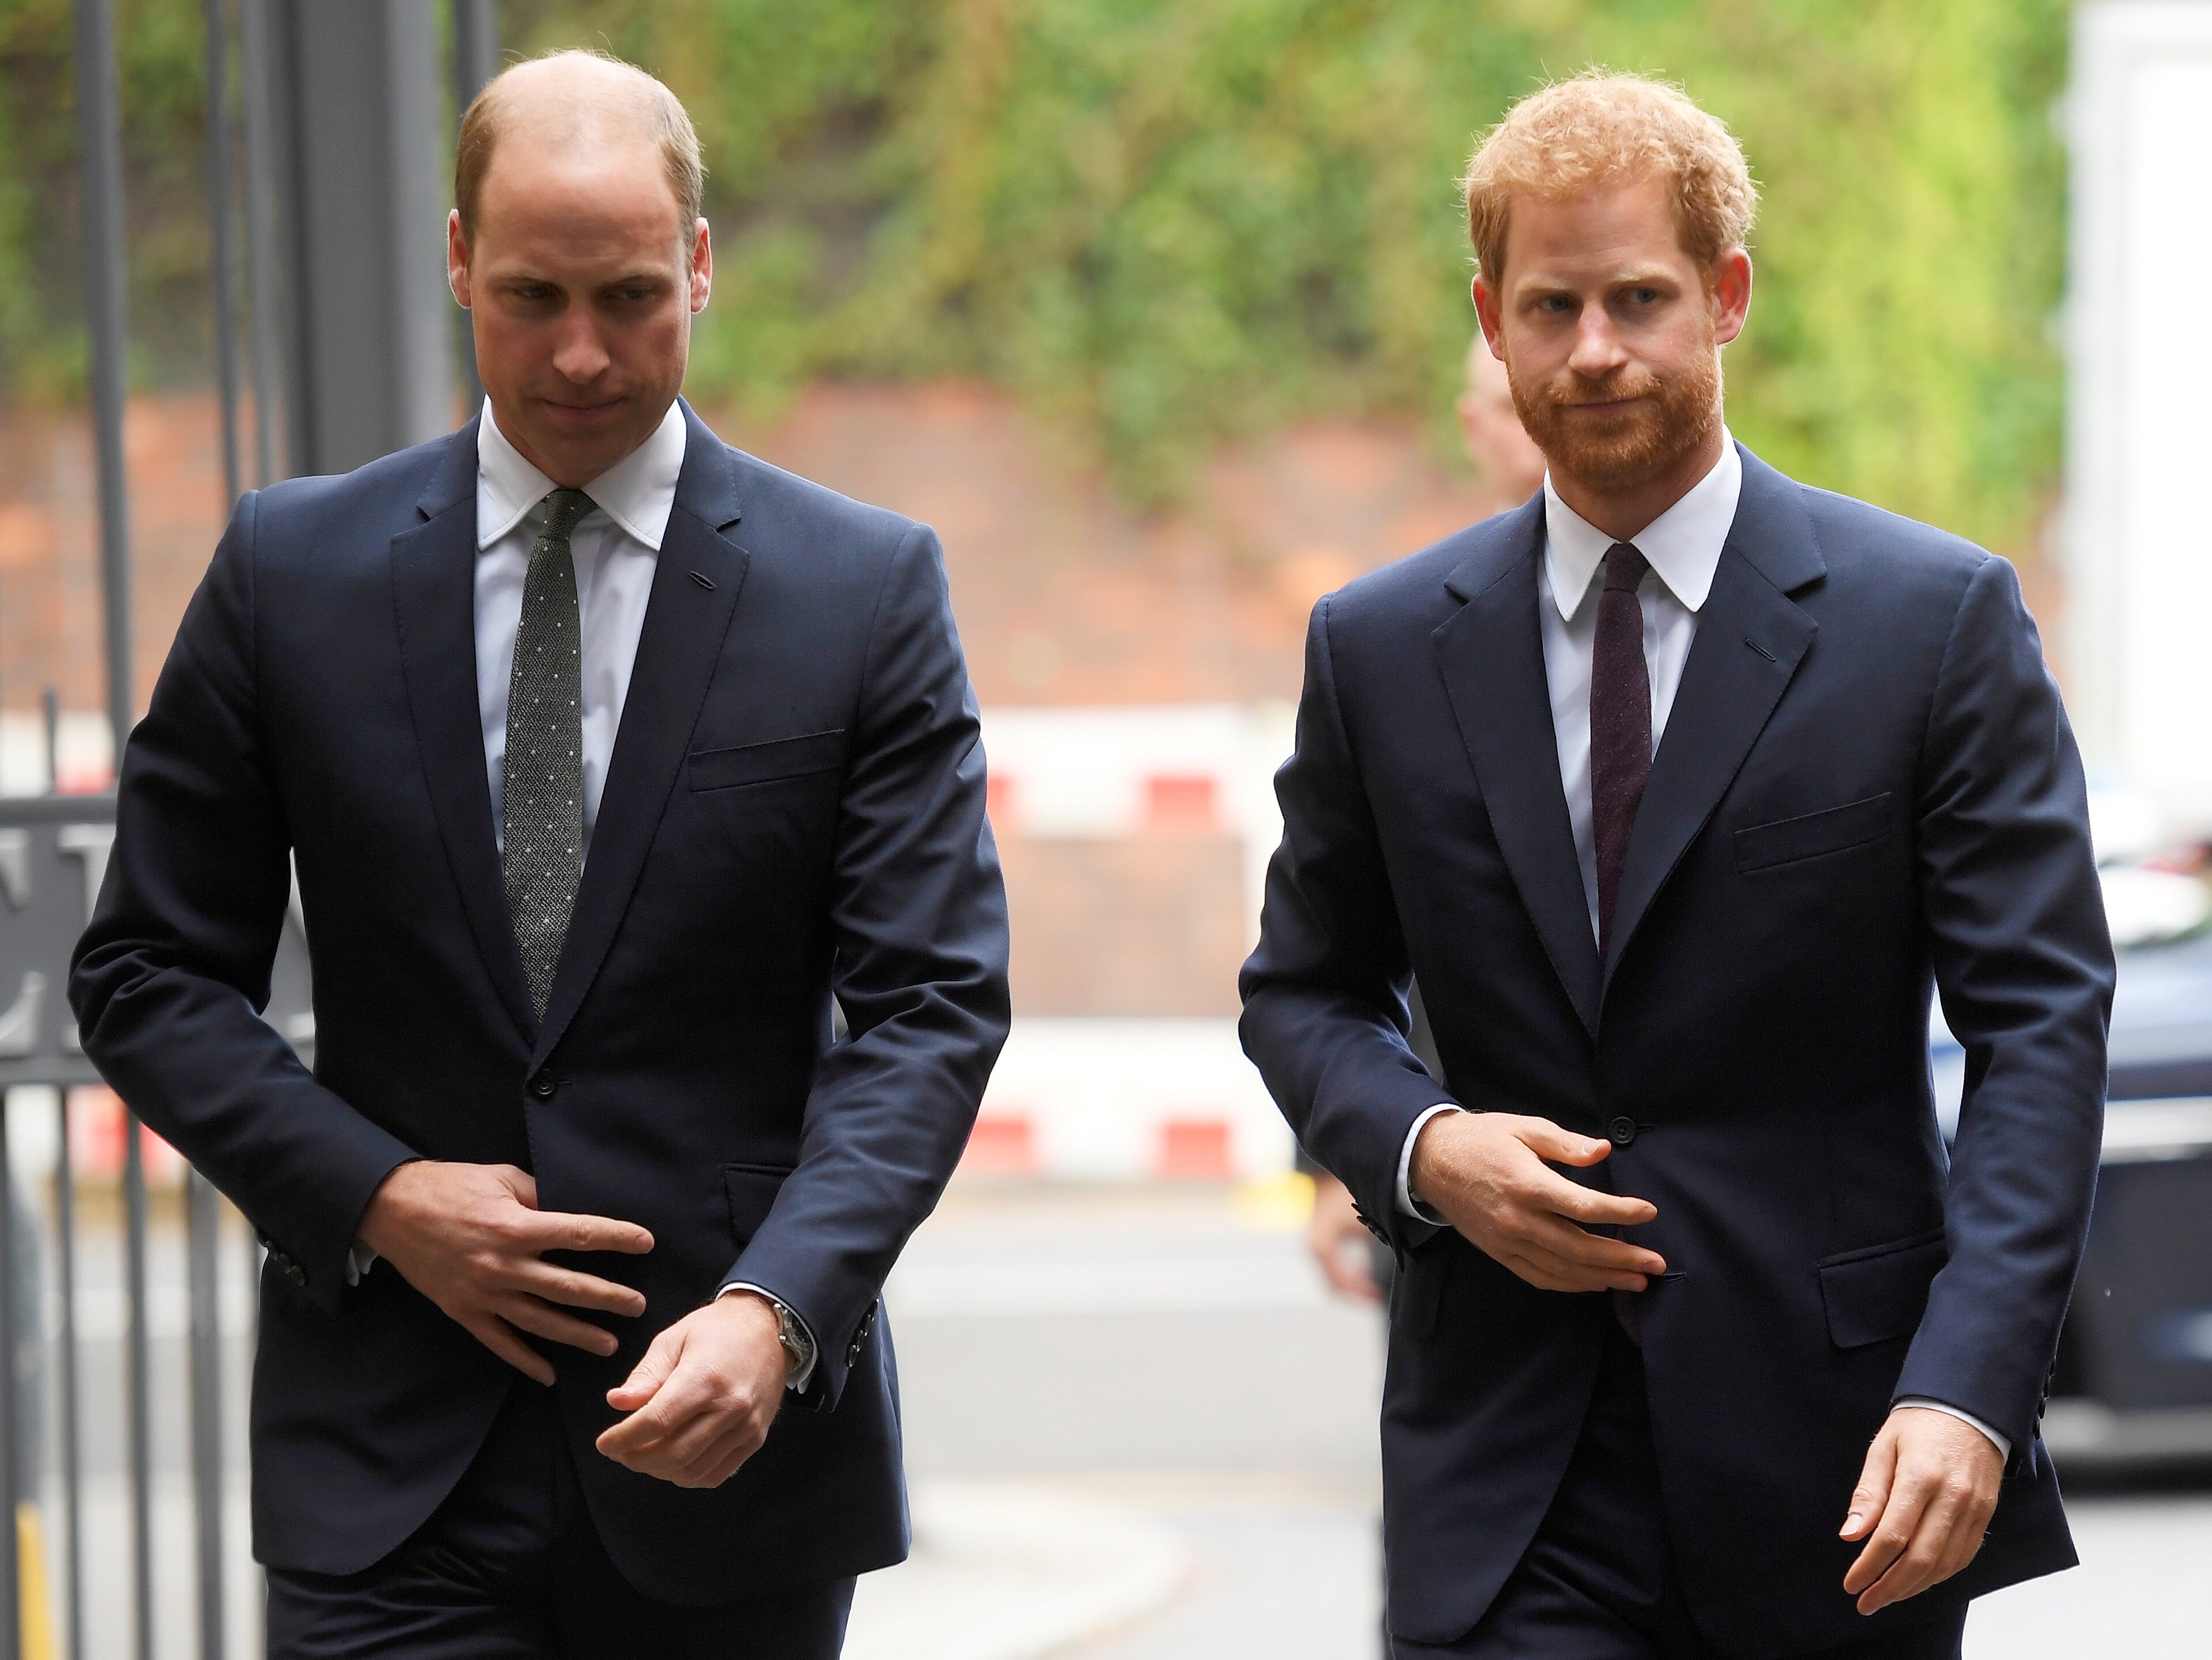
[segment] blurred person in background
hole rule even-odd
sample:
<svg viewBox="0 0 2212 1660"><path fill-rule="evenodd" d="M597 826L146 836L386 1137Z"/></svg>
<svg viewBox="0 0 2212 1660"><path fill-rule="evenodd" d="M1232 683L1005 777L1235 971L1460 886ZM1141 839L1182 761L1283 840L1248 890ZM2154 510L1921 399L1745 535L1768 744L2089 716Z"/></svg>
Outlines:
<svg viewBox="0 0 2212 1660"><path fill-rule="evenodd" d="M1595 70L1523 100L1479 149L1465 180L1480 315L1549 469L1540 496L1322 599L1312 617L1296 753L1277 777L1285 825L1243 983L1243 1041L1297 1133L1398 1253L1382 1427L1389 1627L1401 1660L1827 1656L1838 1660L1956 1660L1970 1597L2075 1562L2039 1420L2095 1183L2112 970L2076 749L2010 565L1948 535L1790 482L1732 441L1723 422L1720 355L1749 314L1754 187L1734 137L1674 88ZM1931 983L1969 1057L1958 1138L1948 1164L1931 1104L1926 1031ZM1442 1072L1410 1050L1405 996L1422 987Z"/></svg>
<svg viewBox="0 0 2212 1660"><path fill-rule="evenodd" d="M714 268L694 128L665 86L611 59L568 52L507 69L462 121L448 276L472 323L487 408L459 432L337 478L298 479L243 498L123 759L114 856L71 982L85 1048L129 1104L239 1204L264 1240L252 1439L255 1553L267 1566L270 1655L825 1660L841 1649L856 1574L902 1560L909 1540L884 1280L959 1158L1008 1020L1006 925L978 727L934 533L726 447L677 395ZM295 863L315 970L315 1071L258 1018ZM833 994L850 1035L831 1045Z"/></svg>
<svg viewBox="0 0 2212 1660"><path fill-rule="evenodd" d="M1481 483L1488 512L1501 512L1520 505L1541 488L1546 459L1521 423L1505 368L1479 329L1472 337L1464 360L1466 383L1455 405L1467 455ZM1344 1185L1298 1148L1297 1167L1312 1177L1316 1190L1307 1243L1330 1285L1341 1294L1368 1301L1387 1300L1395 1258L1386 1240L1370 1235ZM1410 991L1411 1041L1414 1052L1435 1075L1442 1075L1417 986Z"/></svg>

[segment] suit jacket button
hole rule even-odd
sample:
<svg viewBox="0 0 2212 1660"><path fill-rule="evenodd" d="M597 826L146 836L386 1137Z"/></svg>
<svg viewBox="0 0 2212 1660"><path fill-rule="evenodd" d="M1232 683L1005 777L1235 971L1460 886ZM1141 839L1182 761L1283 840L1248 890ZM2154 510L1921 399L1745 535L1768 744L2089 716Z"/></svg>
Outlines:
<svg viewBox="0 0 2212 1660"><path fill-rule="evenodd" d="M550 1073L542 1073L530 1083L530 1092L539 1100L550 1099L556 1092L558 1087L558 1080Z"/></svg>
<svg viewBox="0 0 2212 1660"><path fill-rule="evenodd" d="M1611 1120L1607 1128L1607 1137L1616 1146L1625 1147L1634 1142L1638 1134L1638 1126L1632 1119L1626 1116L1619 1116Z"/></svg>

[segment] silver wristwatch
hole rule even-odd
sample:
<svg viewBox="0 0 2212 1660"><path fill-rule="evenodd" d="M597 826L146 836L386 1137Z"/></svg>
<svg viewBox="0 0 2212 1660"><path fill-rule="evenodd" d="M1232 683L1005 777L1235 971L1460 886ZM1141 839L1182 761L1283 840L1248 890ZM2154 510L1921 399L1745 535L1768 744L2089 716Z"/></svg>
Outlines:
<svg viewBox="0 0 2212 1660"><path fill-rule="evenodd" d="M758 1298L774 1309L778 1319L778 1340L789 1361L787 1387L796 1390L810 1379L816 1353L814 1343L804 1323L787 1304L757 1286L740 1283L725 1288L723 1295L741 1292Z"/></svg>

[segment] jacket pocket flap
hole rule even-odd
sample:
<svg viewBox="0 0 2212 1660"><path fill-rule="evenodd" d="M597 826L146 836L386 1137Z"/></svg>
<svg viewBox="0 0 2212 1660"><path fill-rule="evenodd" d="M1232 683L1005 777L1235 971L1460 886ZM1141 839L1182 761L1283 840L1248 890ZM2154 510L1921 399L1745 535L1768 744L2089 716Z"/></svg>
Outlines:
<svg viewBox="0 0 2212 1660"><path fill-rule="evenodd" d="M844 728L717 750L693 752L690 757L690 787L695 790L714 789L805 775L841 768L848 750L848 734Z"/></svg>
<svg viewBox="0 0 2212 1660"><path fill-rule="evenodd" d="M1831 1339L1838 1347L1849 1348L1910 1335L1917 1329L1928 1300L1929 1286L1948 1259L1948 1240L1942 1228L1901 1241L1839 1254L1820 1262L1818 1270Z"/></svg>
<svg viewBox="0 0 2212 1660"><path fill-rule="evenodd" d="M732 1232L740 1245L750 1241L767 1218L783 1183L791 1172L786 1168L758 1164L729 1164L722 1165L722 1177Z"/></svg>
<svg viewBox="0 0 2212 1660"><path fill-rule="evenodd" d="M1891 811L1892 792L1886 793L1814 813L1740 830L1735 835L1735 860L1739 872L1745 873L1844 850L1883 839L1893 827Z"/></svg>

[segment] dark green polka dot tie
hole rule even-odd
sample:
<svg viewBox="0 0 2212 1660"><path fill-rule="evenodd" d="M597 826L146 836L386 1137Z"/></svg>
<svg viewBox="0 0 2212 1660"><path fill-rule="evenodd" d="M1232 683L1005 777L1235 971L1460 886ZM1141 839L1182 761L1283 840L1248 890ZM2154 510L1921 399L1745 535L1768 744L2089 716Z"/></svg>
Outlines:
<svg viewBox="0 0 2212 1660"><path fill-rule="evenodd" d="M596 505L583 491L557 488L544 499L546 518L530 555L510 681L502 781L505 885L534 1012L543 1020L555 972L567 934L581 873L582 818L580 623L570 540L574 526Z"/></svg>

